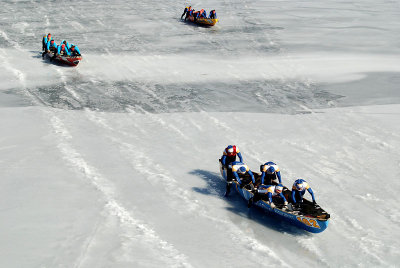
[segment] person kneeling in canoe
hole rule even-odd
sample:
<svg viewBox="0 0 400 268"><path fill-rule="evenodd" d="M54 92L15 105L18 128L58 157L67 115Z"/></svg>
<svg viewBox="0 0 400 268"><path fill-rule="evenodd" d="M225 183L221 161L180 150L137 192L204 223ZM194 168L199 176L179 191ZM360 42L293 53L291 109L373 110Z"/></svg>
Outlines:
<svg viewBox="0 0 400 268"><path fill-rule="evenodd" d="M255 178L254 175L247 165L242 162L236 161L232 163L232 173L236 180L239 184L240 188L242 188L249 184L253 190L255 182ZM248 176L245 175L248 174Z"/></svg>
<svg viewBox="0 0 400 268"><path fill-rule="evenodd" d="M201 9L199 13L199 17L202 18L207 18L206 11L203 9Z"/></svg>
<svg viewBox="0 0 400 268"><path fill-rule="evenodd" d="M262 172L261 177L261 184L266 185L275 185L279 183L275 180L278 179L280 184L281 182L282 184L281 175L279 168L275 163L270 161L271 162L266 162L265 164L260 166L260 171Z"/></svg>
<svg viewBox="0 0 400 268"><path fill-rule="evenodd" d="M292 201L295 206L299 206L303 201L303 197L305 193L306 190L311 194L314 206L315 205L316 205L315 197L313 192L311 188L307 182L305 180L301 179L297 179L294 183L292 189Z"/></svg>
<svg viewBox="0 0 400 268"><path fill-rule="evenodd" d="M54 54L54 56L49 60L51 60L56 56L57 52L57 46L54 40L53 39L49 41L51 42L47 42L46 49L42 54L42 59L46 53L53 52Z"/></svg>
<svg viewBox="0 0 400 268"><path fill-rule="evenodd" d="M57 54L63 56L70 56L70 52L68 50L65 44L60 44L62 45L58 46L58 49Z"/></svg>
<svg viewBox="0 0 400 268"><path fill-rule="evenodd" d="M209 18L212 19L216 19L217 17L216 11L215 10L211 10L209 14Z"/></svg>
<svg viewBox="0 0 400 268"><path fill-rule="evenodd" d="M231 165L231 170L232 174L235 179L239 184L239 187L242 188L248 185L249 185L251 190L253 190L254 189L255 179L253 174L247 165L242 162L236 161L234 161ZM228 176L227 178L227 182L226 189L224 196L228 195L230 191L230 187L233 182L233 179L228 180Z"/></svg>
<svg viewBox="0 0 400 268"><path fill-rule="evenodd" d="M260 185L257 189L253 191L254 195L253 197L248 200L248 207L249 207L254 203L260 200L265 196L268 198L268 202L267 202L271 207L273 210L276 206L273 201L273 197L277 197L279 196L283 201L284 209L286 209L288 204L288 202L284 196L282 192L283 191L283 187L282 183L277 185Z"/></svg>
<svg viewBox="0 0 400 268"><path fill-rule="evenodd" d="M195 23L199 17L199 15L200 11L194 11L194 9L192 13L193 17Z"/></svg>
<svg viewBox="0 0 400 268"><path fill-rule="evenodd" d="M80 52L78 47L72 44L70 48L70 52L71 56L75 57L77 56L81 56Z"/></svg>

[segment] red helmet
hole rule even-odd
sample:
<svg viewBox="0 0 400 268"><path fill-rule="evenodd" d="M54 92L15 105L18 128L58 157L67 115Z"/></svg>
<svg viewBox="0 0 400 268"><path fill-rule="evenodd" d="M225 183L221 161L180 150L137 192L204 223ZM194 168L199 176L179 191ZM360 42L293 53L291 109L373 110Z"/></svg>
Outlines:
<svg viewBox="0 0 400 268"><path fill-rule="evenodd" d="M51 40L51 43L54 43L54 40Z"/></svg>
<svg viewBox="0 0 400 268"><path fill-rule="evenodd" d="M71 51L73 51L75 50L75 46L71 46L70 50L71 48Z"/></svg>
<svg viewBox="0 0 400 268"><path fill-rule="evenodd" d="M64 49L65 48L65 44L62 44L61 48Z"/></svg>
<svg viewBox="0 0 400 268"><path fill-rule="evenodd" d="M237 149L235 145L231 146L233 145L229 145L226 149L227 150L225 150L228 156L235 156L237 153Z"/></svg>

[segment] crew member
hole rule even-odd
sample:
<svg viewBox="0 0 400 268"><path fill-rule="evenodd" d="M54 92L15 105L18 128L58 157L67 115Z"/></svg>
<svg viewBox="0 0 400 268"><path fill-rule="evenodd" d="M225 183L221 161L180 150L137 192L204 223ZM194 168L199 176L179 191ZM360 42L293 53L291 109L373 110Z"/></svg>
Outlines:
<svg viewBox="0 0 400 268"><path fill-rule="evenodd" d="M43 36L42 43L42 50L45 51L47 46L47 44L52 38L50 33L48 33L46 37L46 35Z"/></svg>
<svg viewBox="0 0 400 268"><path fill-rule="evenodd" d="M292 189L292 200L293 204L300 203L304 202L303 201L303 197L305 193L306 190L311 194L314 206L316 204L315 197L313 192L311 188L307 182L303 179L296 179L294 183Z"/></svg>
<svg viewBox="0 0 400 268"><path fill-rule="evenodd" d="M281 176L279 168L275 163L270 161L271 162L266 162L265 164L260 166L260 171L262 172L261 177L261 184L268 185L278 184L276 181L277 178L279 181L279 183L282 183Z"/></svg>
<svg viewBox="0 0 400 268"><path fill-rule="evenodd" d="M241 154L237 146L235 145L228 145L224 150L223 154L221 158L221 162L224 168L226 169L227 173L227 178L229 182L232 178L232 171L230 165L232 162L236 161L236 156L238 156L241 163L242 161L243 163L243 159Z"/></svg>
<svg viewBox="0 0 400 268"><path fill-rule="evenodd" d="M81 54L80 50L79 50L78 46L77 46L73 44L69 44L70 46L69 48L68 46L68 51L69 49L72 54L72 51L76 51L74 52L75 56L80 56Z"/></svg>
<svg viewBox="0 0 400 268"><path fill-rule="evenodd" d="M78 51L77 47L73 45L72 45L70 49L70 52L71 56L77 57L75 56L81 56L81 55Z"/></svg>
<svg viewBox="0 0 400 268"><path fill-rule="evenodd" d="M69 50L71 46L71 44L69 44L66 40L62 40L61 44L65 44L66 48Z"/></svg>
<svg viewBox="0 0 400 268"><path fill-rule="evenodd" d="M280 197L283 201L284 209L286 209L288 204L288 203L282 192L283 191L283 187L282 183L277 185L260 185L257 190L253 191L254 192L254 196L248 200L248 207L250 207L253 203L258 201L262 199L263 195L266 195L268 199L268 203L273 210L276 206L273 201L273 197Z"/></svg>
<svg viewBox="0 0 400 268"><path fill-rule="evenodd" d="M191 6L187 6L189 7L185 7L183 14L181 16L181 20L185 14L186 15L185 18L185 22L186 20L186 19L188 16L188 14L191 10Z"/></svg>
<svg viewBox="0 0 400 268"><path fill-rule="evenodd" d="M65 44L60 44L62 45L58 46L58 49L57 54L61 55L62 56L69 56L70 54Z"/></svg>
<svg viewBox="0 0 400 268"><path fill-rule="evenodd" d="M47 42L46 49L42 54L42 59L46 53L49 52L53 52L54 54L51 60L56 56L57 48L57 46L54 40L52 39L51 38L50 42Z"/></svg>
<svg viewBox="0 0 400 268"><path fill-rule="evenodd" d="M206 15L206 11L203 9L201 9L199 13L199 17L202 18L206 18L207 16Z"/></svg>
<svg viewBox="0 0 400 268"><path fill-rule="evenodd" d="M252 172L247 165L242 162L236 161L232 163L232 173L236 180L240 185L241 188L250 183L251 182L252 182L254 186L255 182L255 178ZM250 177L251 178L245 178L246 172Z"/></svg>
<svg viewBox="0 0 400 268"><path fill-rule="evenodd" d="M215 10L211 10L209 16L210 19L216 19L217 17L216 11Z"/></svg>

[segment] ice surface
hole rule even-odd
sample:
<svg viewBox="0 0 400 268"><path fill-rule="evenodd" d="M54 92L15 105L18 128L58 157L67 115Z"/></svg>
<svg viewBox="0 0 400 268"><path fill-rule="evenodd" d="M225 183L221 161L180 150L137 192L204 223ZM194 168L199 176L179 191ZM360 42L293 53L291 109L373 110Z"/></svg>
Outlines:
<svg viewBox="0 0 400 268"><path fill-rule="evenodd" d="M300 266L323 267L397 267L400 254L400 213L397 209L400 171L400 90L399 2L395 1L257 1L206 1L191 5L195 8L216 9L220 20L216 26L207 29L179 21L185 3L151 1L71 1L65 2L3 1L0 19L0 205L0 267L289 267ZM273 160L279 164L285 184L290 185L297 178L305 178L314 190L318 203L332 215L328 230L320 234L311 234L248 207L239 196L222 197L225 187L218 171L217 160L227 144L238 144L247 164L256 171L262 162ZM50 31L59 43L63 38L80 46L84 59L77 68L58 66L42 60L40 54L42 34Z"/></svg>

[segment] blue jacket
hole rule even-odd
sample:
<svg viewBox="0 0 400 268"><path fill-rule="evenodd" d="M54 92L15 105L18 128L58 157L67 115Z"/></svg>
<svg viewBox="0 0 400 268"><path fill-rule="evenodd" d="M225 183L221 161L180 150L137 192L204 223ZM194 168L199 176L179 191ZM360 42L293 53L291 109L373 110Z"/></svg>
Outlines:
<svg viewBox="0 0 400 268"><path fill-rule="evenodd" d="M70 55L70 51L69 53L67 46L65 46L64 49L67 55ZM58 48L57 53L60 54L62 46L63 45L59 45Z"/></svg>
<svg viewBox="0 0 400 268"><path fill-rule="evenodd" d="M78 46L75 45L71 43L71 45L70 43L68 49L69 51L71 47L74 46L75 46L75 49L78 54L82 54L81 53L78 47Z"/></svg>
<svg viewBox="0 0 400 268"><path fill-rule="evenodd" d="M67 43L65 44L69 51L71 45L65 40L62 40L60 44L62 45L64 42L64 41Z"/></svg>
<svg viewBox="0 0 400 268"><path fill-rule="evenodd" d="M237 170L241 167L245 167L246 169L246 171L251 177L253 184L255 184L255 179L253 174L247 165L242 162L237 161L233 161L235 162L232 162L232 173L235 177L237 181L237 182L241 183L241 180L237 172Z"/></svg>
<svg viewBox="0 0 400 268"><path fill-rule="evenodd" d="M52 38L51 36L49 40L46 35L43 39L43 41L46 45L47 43L48 42L52 40Z"/></svg>
<svg viewBox="0 0 400 268"><path fill-rule="evenodd" d="M266 173L267 169L272 166L275 168L275 173L278 178L280 184L281 182L282 184L281 174L279 168L275 163L270 161L271 162L266 162L263 166L262 165L261 184L264 184L264 180Z"/></svg>
<svg viewBox="0 0 400 268"><path fill-rule="evenodd" d="M299 202L302 202L303 198L304 195L306 190L311 194L313 202L315 202L315 197L313 192L311 188L306 181L302 179L299 179L295 181L292 188L292 199L294 204L297 202L295 198L297 192L300 199ZM303 185L303 189L301 190L297 189L296 185L298 184L302 184Z"/></svg>
<svg viewBox="0 0 400 268"><path fill-rule="evenodd" d="M217 15L215 11L216 10L212 10L209 15L209 18L212 18L217 19ZM214 13L214 16L212 16L212 13Z"/></svg>
<svg viewBox="0 0 400 268"><path fill-rule="evenodd" d="M278 194L276 193L275 192L275 185L260 185L258 188L257 192L263 194L267 194L267 196L269 200L269 202L273 203L272 197L275 196L280 196L283 200L287 202L287 201L282 192Z"/></svg>
<svg viewBox="0 0 400 268"><path fill-rule="evenodd" d="M47 47L46 45L47 50L50 50L51 47L53 47L57 48L57 45L55 41L52 46L51 41L51 39L48 43L47 41Z"/></svg>

